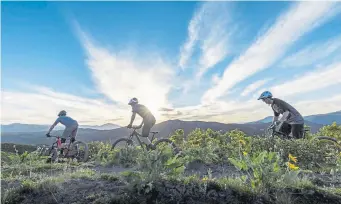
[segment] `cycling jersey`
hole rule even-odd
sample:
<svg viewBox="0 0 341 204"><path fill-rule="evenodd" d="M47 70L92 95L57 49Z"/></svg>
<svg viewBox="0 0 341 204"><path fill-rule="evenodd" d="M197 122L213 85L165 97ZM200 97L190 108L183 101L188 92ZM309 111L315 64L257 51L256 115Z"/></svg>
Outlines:
<svg viewBox="0 0 341 204"><path fill-rule="evenodd" d="M77 121L71 118L72 117L64 116L59 116L56 120L54 124L52 125L54 126L58 124L59 123L63 124L65 127L78 126L78 125Z"/></svg>
<svg viewBox="0 0 341 204"><path fill-rule="evenodd" d="M287 111L289 112L289 115L286 121L290 124L304 124L304 120L301 114L293 107L289 104L282 100L275 98L273 98L273 102L271 105L272 108L275 116L280 116L278 115L282 114Z"/></svg>
<svg viewBox="0 0 341 204"><path fill-rule="evenodd" d="M141 104L136 104L132 105L132 111L133 113L137 113L140 117L142 117L144 121L147 120L155 120L154 116L152 114L147 107Z"/></svg>

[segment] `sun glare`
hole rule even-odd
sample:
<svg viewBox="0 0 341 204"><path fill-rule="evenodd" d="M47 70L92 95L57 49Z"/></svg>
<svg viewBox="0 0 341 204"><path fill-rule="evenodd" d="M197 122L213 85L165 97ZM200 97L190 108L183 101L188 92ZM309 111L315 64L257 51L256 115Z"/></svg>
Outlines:
<svg viewBox="0 0 341 204"><path fill-rule="evenodd" d="M159 118L160 120L161 114L159 110L162 106L162 101L157 99L158 98L154 98L154 99L149 101L145 103L145 105L152 113L155 117L158 122Z"/></svg>

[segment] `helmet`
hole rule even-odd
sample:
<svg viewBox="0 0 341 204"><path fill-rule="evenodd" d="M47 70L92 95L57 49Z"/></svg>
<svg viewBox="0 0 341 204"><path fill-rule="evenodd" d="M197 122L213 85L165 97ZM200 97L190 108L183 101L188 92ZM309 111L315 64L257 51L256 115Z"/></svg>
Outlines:
<svg viewBox="0 0 341 204"><path fill-rule="evenodd" d="M135 98L133 98L129 101L128 105L138 104L138 99L134 97Z"/></svg>
<svg viewBox="0 0 341 204"><path fill-rule="evenodd" d="M64 116L68 113L64 110L63 110L59 112L58 115L59 116Z"/></svg>
<svg viewBox="0 0 341 204"><path fill-rule="evenodd" d="M266 98L272 98L272 96L271 92L267 91L264 91L260 96L258 99L258 100Z"/></svg>

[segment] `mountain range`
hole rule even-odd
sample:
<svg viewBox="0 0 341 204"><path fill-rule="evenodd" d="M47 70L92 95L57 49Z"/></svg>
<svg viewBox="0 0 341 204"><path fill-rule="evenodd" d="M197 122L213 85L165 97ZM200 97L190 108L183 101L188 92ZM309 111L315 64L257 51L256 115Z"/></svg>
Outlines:
<svg viewBox="0 0 341 204"><path fill-rule="evenodd" d="M251 135L262 134L265 128L270 125L265 123L253 124L227 124L215 122L189 121L173 120L169 120L155 125L152 129L152 131L159 131L159 134L155 136L159 138L165 138L169 137L175 130L179 129L183 129L185 134L186 135L193 130L197 128L205 129L210 128L214 130L220 130L224 132L231 130L238 129L244 131L246 134ZM85 129L81 128L79 129L77 139L87 142L94 141L110 141L112 142L121 137L126 137L130 134L132 130L131 130L124 127L111 130L105 130ZM37 144L50 144L55 139L51 138L45 138L46 130L42 131L32 132L2 132L1 141L3 143L30 144L34 145ZM50 133L53 135L62 135L62 130L57 130Z"/></svg>
<svg viewBox="0 0 341 204"><path fill-rule="evenodd" d="M183 129L185 134L186 135L196 128L205 129L209 128L218 131L226 132L231 130L238 129L244 132L248 135L259 135L263 134L265 129L270 125L269 116L261 120L249 123L241 124L227 124L216 122L192 121L170 120L156 124L152 129L152 131L159 131L159 133L156 137L166 138L173 134L174 131L178 129ZM1 131L1 142L4 143L31 144L35 145L38 144L51 144L54 138L46 138L45 136L48 126L41 125L15 124L3 125ZM94 141L108 141L112 142L121 137L127 137L132 131L124 127L118 127L113 124L106 124L103 126L83 126L79 129L77 139L87 142ZM330 124L335 121L339 124L341 123L341 111L332 113L306 116L305 124L311 127L311 132L317 132L323 125ZM52 133L54 134L61 135L62 130L58 129ZM314 121L312 123L309 119Z"/></svg>
<svg viewBox="0 0 341 204"><path fill-rule="evenodd" d="M25 132L23 133L34 132L47 131L50 127L52 125L42 125L30 124L12 123L14 124L5 125L1 125L1 132ZM106 123L108 124L89 126L91 125L81 125L80 128L85 129L105 130L110 130L118 128L121 126L110 123ZM60 130L64 129L64 127L60 125L55 126L55 130Z"/></svg>

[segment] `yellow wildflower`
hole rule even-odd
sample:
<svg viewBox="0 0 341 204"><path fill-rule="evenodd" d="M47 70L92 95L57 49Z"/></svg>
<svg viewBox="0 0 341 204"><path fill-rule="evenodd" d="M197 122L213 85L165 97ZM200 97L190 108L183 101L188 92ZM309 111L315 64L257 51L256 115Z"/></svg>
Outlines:
<svg viewBox="0 0 341 204"><path fill-rule="evenodd" d="M202 181L206 182L207 180L208 182L208 177L204 177L203 179L202 177Z"/></svg>
<svg viewBox="0 0 341 204"><path fill-rule="evenodd" d="M288 166L290 170L297 170L300 168L294 164L293 164L289 162L288 161Z"/></svg>
<svg viewBox="0 0 341 204"><path fill-rule="evenodd" d="M248 154L248 153L244 151L243 154L245 156L249 155Z"/></svg>
<svg viewBox="0 0 341 204"><path fill-rule="evenodd" d="M243 140L239 140L240 143L244 145L247 143Z"/></svg>
<svg viewBox="0 0 341 204"><path fill-rule="evenodd" d="M294 155L289 154L289 160L290 160L295 163L297 163L297 157L292 156Z"/></svg>

